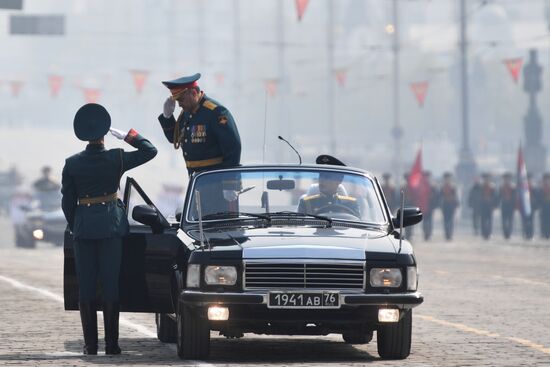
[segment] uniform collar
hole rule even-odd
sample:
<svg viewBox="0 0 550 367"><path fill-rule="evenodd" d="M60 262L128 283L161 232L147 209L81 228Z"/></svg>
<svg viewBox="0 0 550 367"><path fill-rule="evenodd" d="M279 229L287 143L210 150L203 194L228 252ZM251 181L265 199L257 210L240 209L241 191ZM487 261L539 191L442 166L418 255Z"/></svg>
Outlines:
<svg viewBox="0 0 550 367"><path fill-rule="evenodd" d="M88 144L86 147L86 151L101 151L105 150L105 148L104 144Z"/></svg>

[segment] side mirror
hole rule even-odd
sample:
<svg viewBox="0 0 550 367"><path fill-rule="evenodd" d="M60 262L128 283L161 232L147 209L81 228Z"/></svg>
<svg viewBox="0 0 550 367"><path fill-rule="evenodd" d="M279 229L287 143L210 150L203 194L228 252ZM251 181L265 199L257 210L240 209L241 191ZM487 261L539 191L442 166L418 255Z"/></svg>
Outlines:
<svg viewBox="0 0 550 367"><path fill-rule="evenodd" d="M411 226L418 223L422 221L423 216L421 210L417 207L405 207L403 213L403 227ZM392 220L393 225L396 229L400 227L400 221L401 209L398 209L396 213L396 217L393 217Z"/></svg>
<svg viewBox="0 0 550 367"><path fill-rule="evenodd" d="M163 226L159 215L155 209L147 205L138 205L133 208L132 213L132 218L138 222L149 226L152 228L154 233L159 233L163 231Z"/></svg>
<svg viewBox="0 0 550 367"><path fill-rule="evenodd" d="M293 190L295 187L295 181L290 179L280 179L278 180L271 180L267 181L267 188L271 190Z"/></svg>

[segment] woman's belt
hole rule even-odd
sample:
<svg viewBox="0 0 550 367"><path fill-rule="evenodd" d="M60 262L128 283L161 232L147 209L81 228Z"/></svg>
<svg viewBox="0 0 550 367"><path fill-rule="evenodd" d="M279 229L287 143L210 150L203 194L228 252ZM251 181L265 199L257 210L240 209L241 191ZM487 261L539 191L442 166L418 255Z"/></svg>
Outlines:
<svg viewBox="0 0 550 367"><path fill-rule="evenodd" d="M78 201L78 205L86 205L88 206L96 204L104 204L108 202L116 201L118 197L117 198L117 193L112 193L114 194L104 195L105 196L91 197L79 198Z"/></svg>

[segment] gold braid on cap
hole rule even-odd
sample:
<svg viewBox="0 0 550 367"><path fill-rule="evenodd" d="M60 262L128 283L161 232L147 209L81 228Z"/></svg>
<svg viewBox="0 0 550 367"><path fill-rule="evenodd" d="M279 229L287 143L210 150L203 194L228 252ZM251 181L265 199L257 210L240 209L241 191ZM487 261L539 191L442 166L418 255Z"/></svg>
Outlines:
<svg viewBox="0 0 550 367"><path fill-rule="evenodd" d="M179 115L176 121L174 128L173 137L173 141L174 149L176 150L180 148L181 144L182 134L181 135L180 123L183 117L184 113L183 109Z"/></svg>

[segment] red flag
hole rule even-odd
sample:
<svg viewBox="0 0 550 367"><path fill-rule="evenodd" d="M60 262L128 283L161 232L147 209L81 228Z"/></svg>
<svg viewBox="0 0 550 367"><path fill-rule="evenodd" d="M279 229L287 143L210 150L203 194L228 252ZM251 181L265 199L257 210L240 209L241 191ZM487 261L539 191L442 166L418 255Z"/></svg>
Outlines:
<svg viewBox="0 0 550 367"><path fill-rule="evenodd" d="M507 59L503 61L506 65L515 83L517 83L519 79L519 75L522 67L523 59L521 58L514 58L512 59Z"/></svg>
<svg viewBox="0 0 550 367"><path fill-rule="evenodd" d="M96 103L99 99L101 93L99 89L91 88L83 88L83 91L85 99L87 103Z"/></svg>
<svg viewBox="0 0 550 367"><path fill-rule="evenodd" d="M24 83L25 82L19 81L11 81L10 83L12 94L13 97L17 98L19 95L23 87Z"/></svg>
<svg viewBox="0 0 550 367"><path fill-rule="evenodd" d="M63 79L63 77L58 75L49 75L48 80L50 88L51 96L55 98L58 94L62 85Z"/></svg>
<svg viewBox="0 0 550 367"><path fill-rule="evenodd" d="M130 71L132 74L137 93L141 93L147 77L149 73L148 71L136 70L132 70Z"/></svg>
<svg viewBox="0 0 550 367"><path fill-rule="evenodd" d="M423 107L424 102L427 92L429 84L427 81L421 81L417 82L414 82L410 84L411 89L413 92L415 96L420 107Z"/></svg>
<svg viewBox="0 0 550 367"><path fill-rule="evenodd" d="M268 95L273 97L274 96L276 95L277 91L277 80L272 79L270 80L266 80L265 83L265 87Z"/></svg>
<svg viewBox="0 0 550 367"><path fill-rule="evenodd" d="M337 81L340 86L344 87L346 83L347 77L347 70L345 69L339 69L335 71L335 76Z"/></svg>
<svg viewBox="0 0 550 367"><path fill-rule="evenodd" d="M407 187L407 192L411 197L411 201L416 205L423 211L425 212L429 210L430 196L430 187L429 183L424 174L422 164L422 148L420 148L417 153L415 161L412 167L408 178Z"/></svg>
<svg viewBox="0 0 550 367"><path fill-rule="evenodd" d="M527 172L523 156L521 144L518 150L517 171L517 189L519 209L523 215L528 216L531 214L530 190L527 178Z"/></svg>
<svg viewBox="0 0 550 367"><path fill-rule="evenodd" d="M295 0L296 7L297 9L298 21L301 21L307 7L309 0Z"/></svg>

